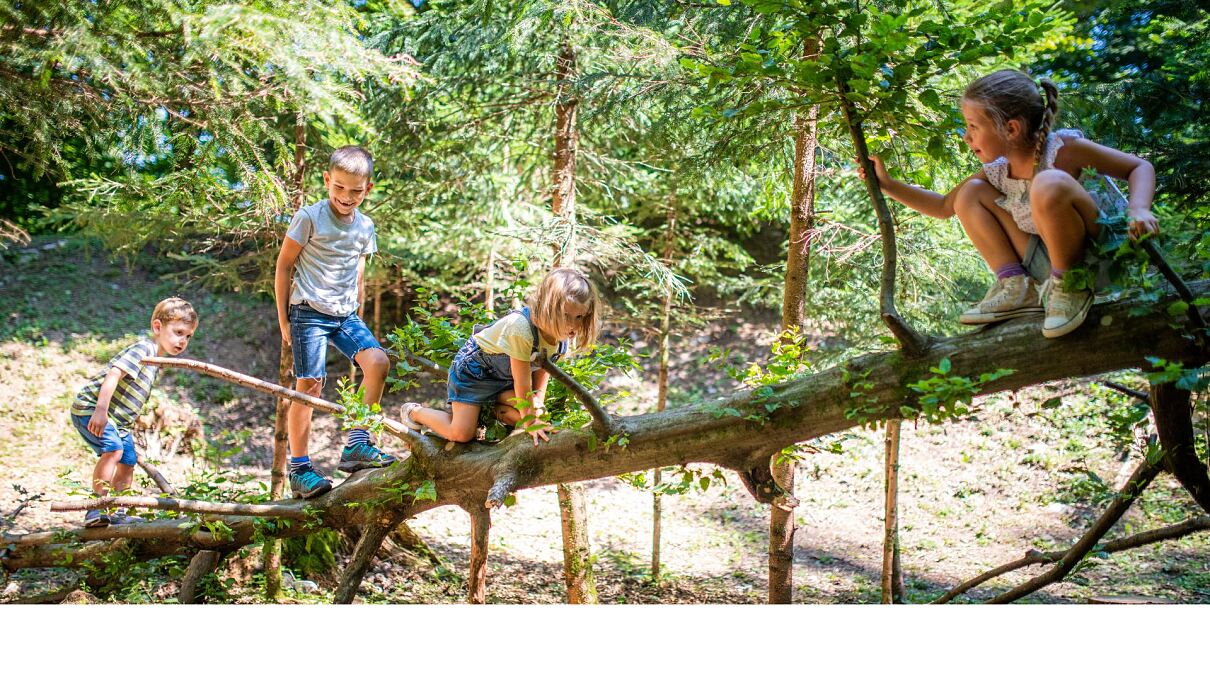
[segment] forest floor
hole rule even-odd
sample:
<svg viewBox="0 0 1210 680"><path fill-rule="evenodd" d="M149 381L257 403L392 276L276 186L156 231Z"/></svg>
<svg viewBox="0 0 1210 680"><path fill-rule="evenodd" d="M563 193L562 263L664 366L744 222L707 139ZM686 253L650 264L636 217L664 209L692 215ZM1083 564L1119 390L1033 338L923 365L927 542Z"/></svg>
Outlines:
<svg viewBox="0 0 1210 680"><path fill-rule="evenodd" d="M1115 430L1110 421L1128 419L1131 400L1087 380L1061 382L976 400L977 412L966 420L940 425L904 423L900 477L902 563L909 602L924 602L988 568L1019 558L1026 550L1065 548L1083 532L1141 459L1142 432ZM173 293L189 297L201 313L201 325L186 355L272 380L276 374L278 339L271 301L247 295L211 293L179 285L136 267L111 262L79 240L68 238L0 252L0 518L7 516L29 495L44 494L17 516L12 531L33 531L78 525L79 513L51 513L48 505L86 487L95 458L68 423L67 410L77 388L146 328L153 303ZM726 483L663 498L662 579L650 579L652 495L615 478L588 483L589 531L602 603L759 603L765 599L768 507L756 504L729 472ZM855 430L816 442L797 468L794 600L803 603L878 603L883 529L883 443L881 430ZM273 401L210 378L168 369L158 382L164 400L195 409L206 425L207 446L162 459L158 466L174 483L268 485L272 445ZM1081 603L1092 597L1140 597L1187 603L1210 603L1210 533L1089 560L1068 579L1025 601ZM516 505L494 513L488 573L488 602L555 603L563 601L560 527L555 492L552 487L518 492ZM469 554L469 522L462 510L446 507L425 513L408 523L440 558L441 566L377 560L363 584L362 601L416 603L463 602ZM767 350L777 319L749 314L674 339L673 404L719 396L735 388L729 377L701 363L709 348L734 348L734 360L751 360ZM1201 512L1174 480L1161 474L1109 536L1166 526ZM294 602L330 602L336 571L323 569L327 548L319 539L295 544L287 554L295 576L317 582L315 592L289 591ZM169 559L101 594L119 601L174 601L181 562ZM256 602L261 581L246 550L229 565L211 592L217 600ZM613 379L606 389L630 392L618 405L624 414L650 409L654 401L654 366L641 375ZM317 414L312 441L318 468L334 474L340 444L335 419ZM6 596L24 595L66 578L64 569L13 574ZM1037 572L1028 570L996 579L971 592L972 599L987 598ZM347 371L349 364L341 358L328 363L332 377ZM1143 387L1138 374L1120 374L1116 379ZM383 401L388 411L405 399L392 393ZM424 397L437 404L445 391L429 388ZM337 569L348 557L338 549L333 556ZM154 488L140 472L135 486ZM635 335L639 350L651 348Z"/></svg>

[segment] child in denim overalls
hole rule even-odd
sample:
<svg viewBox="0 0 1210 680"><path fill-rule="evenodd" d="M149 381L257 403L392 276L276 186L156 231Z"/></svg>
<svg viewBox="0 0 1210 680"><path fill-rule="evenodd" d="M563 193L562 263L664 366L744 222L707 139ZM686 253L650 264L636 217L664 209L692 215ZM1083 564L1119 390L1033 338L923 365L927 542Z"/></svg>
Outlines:
<svg viewBox="0 0 1210 680"><path fill-rule="evenodd" d="M595 341L598 324L598 297L587 277L574 269L558 267L545 277L528 307L510 313L472 335L454 358L448 373L447 401L451 411L428 408L416 403L403 404L400 417L408 427L418 430L425 426L449 441L466 442L475 438L481 408L492 407L498 419L509 425L526 424L536 446L540 440L548 440L549 426L541 420L549 374L538 366L537 359L543 351L552 362L567 353L573 340L571 351L582 351Z"/></svg>

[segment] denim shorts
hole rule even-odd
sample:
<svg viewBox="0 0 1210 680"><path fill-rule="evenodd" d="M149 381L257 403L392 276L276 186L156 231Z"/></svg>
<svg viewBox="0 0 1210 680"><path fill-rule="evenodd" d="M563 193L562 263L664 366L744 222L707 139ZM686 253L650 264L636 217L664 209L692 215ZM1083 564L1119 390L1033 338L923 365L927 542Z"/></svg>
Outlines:
<svg viewBox="0 0 1210 680"><path fill-rule="evenodd" d="M326 377L326 353L329 339L339 351L351 360L361 351L381 346L361 318L354 312L343 318L324 314L304 303L290 306L288 313L295 378L319 379Z"/></svg>
<svg viewBox="0 0 1210 680"><path fill-rule="evenodd" d="M484 353L472 337L462 347L451 363L447 381L447 402L456 402L486 406L497 404L500 394L514 388L514 383L510 369L504 369L504 363L509 361L508 355L492 355Z"/></svg>
<svg viewBox="0 0 1210 680"><path fill-rule="evenodd" d="M124 465L133 466L137 463L137 452L132 435L128 432L124 435L120 434L111 419L106 425L100 439L87 430L87 426L91 416L82 416L73 414L71 418L74 425L85 441L94 451L98 456L104 453L120 450L123 452L119 462Z"/></svg>
<svg viewBox="0 0 1210 680"><path fill-rule="evenodd" d="M1100 218L1101 228L1096 238L1088 237L1085 241L1085 253L1081 264L1087 267L1095 273L1095 287L1100 290L1109 284L1109 268L1112 263L1112 255L1102 255L1101 251L1107 246L1116 247L1127 237L1116 222L1109 222L1102 211ZM1040 284L1050 277L1052 267L1045 244L1038 235L1031 235L1022 260L1022 265L1034 280Z"/></svg>

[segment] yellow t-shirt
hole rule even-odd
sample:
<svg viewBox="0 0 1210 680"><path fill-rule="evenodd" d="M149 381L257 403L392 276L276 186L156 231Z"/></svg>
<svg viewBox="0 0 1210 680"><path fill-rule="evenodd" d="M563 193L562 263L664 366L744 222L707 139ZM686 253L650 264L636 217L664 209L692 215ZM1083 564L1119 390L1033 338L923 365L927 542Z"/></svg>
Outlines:
<svg viewBox="0 0 1210 680"><path fill-rule="evenodd" d="M524 361L530 361L533 347L533 338L530 328L530 323L519 311L507 315L473 336L479 347L487 354L505 354L512 358ZM558 343L548 344L539 332L540 351L545 350L548 357L553 357L558 349Z"/></svg>

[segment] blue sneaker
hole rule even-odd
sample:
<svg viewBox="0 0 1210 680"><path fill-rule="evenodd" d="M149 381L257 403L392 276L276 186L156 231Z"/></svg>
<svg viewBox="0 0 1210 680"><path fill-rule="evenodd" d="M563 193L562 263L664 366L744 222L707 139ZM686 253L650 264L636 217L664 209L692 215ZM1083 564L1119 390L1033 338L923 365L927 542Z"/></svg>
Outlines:
<svg viewBox="0 0 1210 680"><path fill-rule="evenodd" d="M295 498L310 499L321 495L329 491L332 487L331 481L318 474L312 467L308 466L298 471L291 470L289 474L289 480L292 493Z"/></svg>
<svg viewBox="0 0 1210 680"><path fill-rule="evenodd" d="M123 509L108 516L110 525L126 525L144 523L148 520L141 517L128 515Z"/></svg>
<svg viewBox="0 0 1210 680"><path fill-rule="evenodd" d="M350 472L371 468L380 468L388 466L396 461L395 457L384 453L374 445L367 443L360 443L353 446L347 446L342 450L341 461L338 466L339 471Z"/></svg>
<svg viewBox="0 0 1210 680"><path fill-rule="evenodd" d="M84 523L85 528L96 528L108 526L110 523L110 517L106 514L102 513L99 509L91 509L86 512Z"/></svg>

